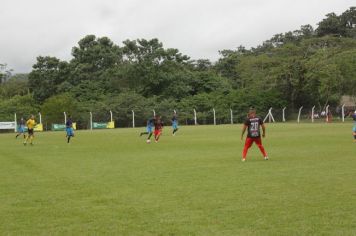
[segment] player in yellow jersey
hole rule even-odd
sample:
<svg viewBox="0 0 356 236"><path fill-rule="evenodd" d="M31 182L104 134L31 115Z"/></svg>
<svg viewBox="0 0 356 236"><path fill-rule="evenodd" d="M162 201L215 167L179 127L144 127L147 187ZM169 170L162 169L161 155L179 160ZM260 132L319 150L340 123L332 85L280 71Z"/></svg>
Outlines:
<svg viewBox="0 0 356 236"><path fill-rule="evenodd" d="M31 115L30 119L28 120L27 120L26 124L28 131L28 135L25 141L24 140L24 145L26 145L28 141L29 140L30 140L30 144L33 145L34 132L34 128L36 125L36 123L34 115Z"/></svg>

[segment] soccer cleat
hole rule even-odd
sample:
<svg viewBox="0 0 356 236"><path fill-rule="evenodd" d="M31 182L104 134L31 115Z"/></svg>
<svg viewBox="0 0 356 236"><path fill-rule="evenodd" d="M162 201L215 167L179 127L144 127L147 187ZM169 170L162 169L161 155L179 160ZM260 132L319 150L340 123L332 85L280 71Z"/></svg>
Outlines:
<svg viewBox="0 0 356 236"><path fill-rule="evenodd" d="M25 147L27 144L26 142L23 143Z"/></svg>
<svg viewBox="0 0 356 236"><path fill-rule="evenodd" d="M270 159L266 156L265 158L264 156L264 160L268 160Z"/></svg>
<svg viewBox="0 0 356 236"><path fill-rule="evenodd" d="M246 158L242 158L242 162L245 162L246 160Z"/></svg>

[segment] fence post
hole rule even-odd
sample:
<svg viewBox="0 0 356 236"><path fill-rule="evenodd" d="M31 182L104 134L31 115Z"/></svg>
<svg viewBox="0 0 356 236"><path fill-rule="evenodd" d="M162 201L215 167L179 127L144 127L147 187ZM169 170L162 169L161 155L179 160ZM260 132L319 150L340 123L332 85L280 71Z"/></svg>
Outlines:
<svg viewBox="0 0 356 236"><path fill-rule="evenodd" d="M231 124L233 124L233 111L234 110L230 109L230 114Z"/></svg>
<svg viewBox="0 0 356 236"><path fill-rule="evenodd" d="M342 122L346 121L345 120L345 104L343 104L342 107Z"/></svg>
<svg viewBox="0 0 356 236"><path fill-rule="evenodd" d="M313 124L314 122L314 115L315 105L314 107L313 105L312 110L311 116L313 117L311 117L312 121Z"/></svg>
<svg viewBox="0 0 356 236"><path fill-rule="evenodd" d="M216 124L216 113L214 107L213 109L214 123L215 126Z"/></svg>
<svg viewBox="0 0 356 236"><path fill-rule="evenodd" d="M303 107L302 105L299 109L298 117L297 122L300 123L300 118L301 112L303 108Z"/></svg>
<svg viewBox="0 0 356 236"><path fill-rule="evenodd" d="M63 112L64 116L64 124L66 124L67 120L67 116L66 112Z"/></svg>
<svg viewBox="0 0 356 236"><path fill-rule="evenodd" d="M92 112L90 112L90 130L94 129L93 128L93 125Z"/></svg>
<svg viewBox="0 0 356 236"><path fill-rule="evenodd" d="M195 108L194 110L194 122L196 126L197 124L197 114Z"/></svg>
<svg viewBox="0 0 356 236"><path fill-rule="evenodd" d="M286 107L284 107L282 111L282 121L285 122L286 122L285 117L285 111Z"/></svg>
<svg viewBox="0 0 356 236"><path fill-rule="evenodd" d="M132 111L132 125L134 129L135 127L135 114L133 109Z"/></svg>
<svg viewBox="0 0 356 236"><path fill-rule="evenodd" d="M176 110L173 110L175 115L177 114Z"/></svg>
<svg viewBox="0 0 356 236"><path fill-rule="evenodd" d="M109 111L110 113L110 121L113 122L113 114L111 110Z"/></svg>
<svg viewBox="0 0 356 236"><path fill-rule="evenodd" d="M39 115L39 123L42 124L42 116L40 112L38 113Z"/></svg>
<svg viewBox="0 0 356 236"><path fill-rule="evenodd" d="M326 108L326 121L328 124L329 120L329 105L327 105Z"/></svg>
<svg viewBox="0 0 356 236"><path fill-rule="evenodd" d="M153 111L153 115L155 118L156 114L155 110L153 110Z"/></svg>
<svg viewBox="0 0 356 236"><path fill-rule="evenodd" d="M274 118L272 114L272 106L268 111L268 113L264 119L263 121L264 123L267 119L268 118L269 119L269 123L271 123L271 121L275 122Z"/></svg>
<svg viewBox="0 0 356 236"><path fill-rule="evenodd" d="M15 125L14 131L17 132L17 115L18 114L14 113L14 117Z"/></svg>

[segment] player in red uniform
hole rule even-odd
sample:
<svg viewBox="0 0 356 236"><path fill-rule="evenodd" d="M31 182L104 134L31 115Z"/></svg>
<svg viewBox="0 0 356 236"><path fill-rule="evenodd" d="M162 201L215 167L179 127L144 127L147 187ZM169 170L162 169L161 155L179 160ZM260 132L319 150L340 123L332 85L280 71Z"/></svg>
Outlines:
<svg viewBox="0 0 356 236"><path fill-rule="evenodd" d="M262 144L261 136L260 131L260 127L262 127L262 137L265 137L265 133L266 133L264 124L262 119L256 116L256 111L252 106L249 111L248 116L244 123L241 136L241 140L244 140L243 139L246 129L248 130L246 139L244 147L242 154L242 161L245 161L248 150L252 145L255 142L263 155L265 160L269 160L266 152Z"/></svg>
<svg viewBox="0 0 356 236"><path fill-rule="evenodd" d="M163 126L163 122L161 121L161 117L157 115L156 114L154 121L154 125L155 129L154 132L155 142L157 143L162 133Z"/></svg>

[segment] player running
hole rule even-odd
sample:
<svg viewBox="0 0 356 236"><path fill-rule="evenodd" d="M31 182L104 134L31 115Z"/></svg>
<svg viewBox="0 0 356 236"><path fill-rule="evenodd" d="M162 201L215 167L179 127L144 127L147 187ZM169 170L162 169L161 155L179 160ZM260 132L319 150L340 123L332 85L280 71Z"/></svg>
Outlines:
<svg viewBox="0 0 356 236"><path fill-rule="evenodd" d="M244 140L243 139L246 129L248 130L246 139L242 155L242 161L245 161L248 150L252 145L255 142L263 155L265 160L269 160L266 152L262 144L261 136L260 131L260 127L262 127L262 137L265 137L265 127L262 119L256 116L256 111L252 106L249 111L248 116L244 123L241 136L241 140Z"/></svg>
<svg viewBox="0 0 356 236"><path fill-rule="evenodd" d="M73 126L72 117L71 119L70 115L66 123L66 131L67 143L69 143L72 136L73 137L74 137L74 133Z"/></svg>
<svg viewBox="0 0 356 236"><path fill-rule="evenodd" d="M171 121L172 123L173 132L172 135L175 136L175 134L178 130L178 120L176 114L174 114Z"/></svg>
<svg viewBox="0 0 356 236"><path fill-rule="evenodd" d="M356 142L356 109L354 113L352 116L352 117L355 122L353 128L353 134L355 144Z"/></svg>
<svg viewBox="0 0 356 236"><path fill-rule="evenodd" d="M150 141L151 136L152 136L154 124L154 118L150 118L152 119L148 119L147 122L146 128L146 132L142 132L140 133L140 137L145 134L148 134L147 141L145 142L149 143Z"/></svg>
<svg viewBox="0 0 356 236"><path fill-rule="evenodd" d="M36 123L34 115L31 115L30 119L28 121L27 119L26 125L28 130L28 134L26 139L25 139L24 144L26 147L28 140L30 140L30 144L33 145L34 133L34 129L36 125Z"/></svg>
<svg viewBox="0 0 356 236"><path fill-rule="evenodd" d="M25 121L23 117L22 117L20 121L20 123L17 131L16 140L22 133L25 140L26 137L25 130Z"/></svg>
<svg viewBox="0 0 356 236"><path fill-rule="evenodd" d="M160 116L156 115L158 116L155 116L154 123L155 130L154 131L155 142L157 143L158 142L160 137L162 133L163 125L163 123Z"/></svg>

